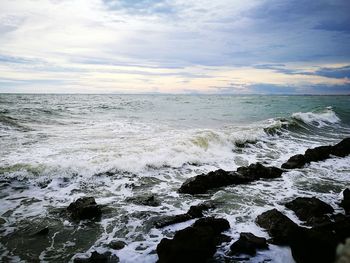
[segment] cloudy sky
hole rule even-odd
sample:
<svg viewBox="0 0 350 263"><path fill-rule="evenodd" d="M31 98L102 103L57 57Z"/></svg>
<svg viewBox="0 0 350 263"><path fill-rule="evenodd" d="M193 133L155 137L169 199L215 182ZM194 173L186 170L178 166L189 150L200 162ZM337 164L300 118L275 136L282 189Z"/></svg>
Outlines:
<svg viewBox="0 0 350 263"><path fill-rule="evenodd" d="M191 0L0 0L0 92L107 93L265 93L285 93L350 94L350 0Z"/></svg>

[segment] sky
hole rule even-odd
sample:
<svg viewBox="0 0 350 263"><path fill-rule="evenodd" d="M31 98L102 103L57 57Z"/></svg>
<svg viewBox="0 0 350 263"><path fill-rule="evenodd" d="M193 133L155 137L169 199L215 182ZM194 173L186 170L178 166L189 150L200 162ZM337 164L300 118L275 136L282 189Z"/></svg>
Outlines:
<svg viewBox="0 0 350 263"><path fill-rule="evenodd" d="M344 0L186 0L0 0L0 92L49 93L165 93L194 94L198 93L219 94L350 94L350 0Z"/></svg>

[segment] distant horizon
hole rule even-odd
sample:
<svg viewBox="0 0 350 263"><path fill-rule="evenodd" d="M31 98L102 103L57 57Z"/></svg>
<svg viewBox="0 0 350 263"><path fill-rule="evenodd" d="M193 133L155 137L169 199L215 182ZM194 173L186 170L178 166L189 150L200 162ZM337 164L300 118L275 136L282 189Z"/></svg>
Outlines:
<svg viewBox="0 0 350 263"><path fill-rule="evenodd" d="M99 93L138 94L143 93L187 94L191 93L210 94L350 94L350 0L290 0L286 1L270 0L253 0L245 2L237 0L219 0L214 2L207 0L186 1L182 0L133 0L72 0L68 1L32 0L12 1L5 0L0 2L0 93L73 93L82 94Z"/></svg>

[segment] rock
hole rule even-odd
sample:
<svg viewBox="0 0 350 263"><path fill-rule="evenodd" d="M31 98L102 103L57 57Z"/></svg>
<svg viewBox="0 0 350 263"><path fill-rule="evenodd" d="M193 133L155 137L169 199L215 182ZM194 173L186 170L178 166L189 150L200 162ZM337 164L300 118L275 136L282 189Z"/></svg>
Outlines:
<svg viewBox="0 0 350 263"><path fill-rule="evenodd" d="M306 150L305 155L304 153L305 158L308 163L313 162L321 161L329 158L330 155L332 151L332 146L320 146L315 148Z"/></svg>
<svg viewBox="0 0 350 263"><path fill-rule="evenodd" d="M336 250L336 263L346 263L350 262L350 238L348 238L345 243L346 244L339 244Z"/></svg>
<svg viewBox="0 0 350 263"><path fill-rule="evenodd" d="M294 235L290 242L291 249L294 260L298 263L310 263L314 262L321 263L325 263L334 262L335 256L335 252L337 244L334 234L330 231L325 230L321 231L314 229L301 228L297 235Z"/></svg>
<svg viewBox="0 0 350 263"><path fill-rule="evenodd" d="M205 262L213 256L219 241L221 232L229 229L229 225L228 221L224 219L208 218L198 219L192 226L176 232L174 238L172 239L163 238L157 247L157 253L159 258L158 263L176 263L180 262L187 263L201 263Z"/></svg>
<svg viewBox="0 0 350 263"><path fill-rule="evenodd" d="M0 217L0 225L2 225L6 223L6 220Z"/></svg>
<svg viewBox="0 0 350 263"><path fill-rule="evenodd" d="M97 253L99 252L93 251L95 252L92 252L90 257L88 258L75 258L73 262L76 263L117 263L119 262L119 258L117 256L113 255L109 252L106 252L102 254Z"/></svg>
<svg viewBox="0 0 350 263"><path fill-rule="evenodd" d="M111 241L108 245L108 247L115 250L119 250L125 247L126 245L126 243L122 241L118 240L113 240L115 241Z"/></svg>
<svg viewBox="0 0 350 263"><path fill-rule="evenodd" d="M42 228L38 230L37 230L33 233L30 235L34 237L35 236L44 236L48 234L49 232L49 227L47 226Z"/></svg>
<svg viewBox="0 0 350 263"><path fill-rule="evenodd" d="M350 138L345 138L340 142L334 146L333 146L331 154L340 157L344 157L350 154Z"/></svg>
<svg viewBox="0 0 350 263"><path fill-rule="evenodd" d="M350 154L350 138L346 138L337 144L333 146L321 146L311 149L306 150L304 155L300 154L292 156L286 163L282 164L282 168L289 169L301 168L307 163L321 161L327 159L332 155L340 157L344 157Z"/></svg>
<svg viewBox="0 0 350 263"><path fill-rule="evenodd" d="M343 199L340 204L340 206L344 208L346 214L350 214L350 189L348 188L346 188L343 192Z"/></svg>
<svg viewBox="0 0 350 263"><path fill-rule="evenodd" d="M260 237L258 237L251 233L241 233L239 239L230 246L231 252L233 254L247 254L253 256L256 254L256 250L259 249L268 249L267 239Z"/></svg>
<svg viewBox="0 0 350 263"><path fill-rule="evenodd" d="M290 169L301 168L306 164L306 160L304 156L305 155L299 154L297 155L295 155L289 158L287 162L283 164L282 165L281 167L285 169Z"/></svg>
<svg viewBox="0 0 350 263"><path fill-rule="evenodd" d="M99 218L102 214L100 206L96 203L94 198L92 197L84 197L78 199L74 202L69 205L67 209L67 210L71 217L75 220L81 220L88 219Z"/></svg>
<svg viewBox="0 0 350 263"><path fill-rule="evenodd" d="M208 190L234 184L246 183L252 180L239 175L234 172L230 171L225 171L221 169L214 171L207 173L209 174L204 174L198 175L185 181L177 192L181 193L185 193L194 195L195 194L202 194L207 192Z"/></svg>
<svg viewBox="0 0 350 263"><path fill-rule="evenodd" d="M334 211L334 210L331 206L324 202L314 197L310 198L306 197L299 197L285 204L285 206L295 212L295 213L298 217L300 220L305 221L312 219L314 217L321 217L326 214L335 212Z"/></svg>
<svg viewBox="0 0 350 263"><path fill-rule="evenodd" d="M262 179L260 178L266 179L270 179L280 177L283 172L284 171L280 169L275 167L266 167L260 163L256 163L250 165L246 167L239 167L236 172L247 178L251 178L252 182L254 180Z"/></svg>
<svg viewBox="0 0 350 263"><path fill-rule="evenodd" d="M272 243L277 244L284 245L288 245L290 240L293 236L298 230L298 225L296 224L286 216L280 212L276 209L272 209L263 213L257 217L256 222L260 226L266 229L272 238Z"/></svg>
<svg viewBox="0 0 350 263"><path fill-rule="evenodd" d="M154 207L159 206L161 205L160 201L156 199L157 198L153 195L148 195L150 196L141 196L129 198L127 200L135 203L141 205L150 206Z"/></svg>
<svg viewBox="0 0 350 263"><path fill-rule="evenodd" d="M207 192L208 190L225 186L231 185L235 185L247 183L264 178L266 179L279 177L284 172L280 169L275 167L266 167L259 163L255 163L257 164L252 164L247 167L242 167L238 168L236 172L230 171L225 171L221 169L204 174L199 175L189 179L183 183L178 191L179 193L196 194L202 194Z"/></svg>
<svg viewBox="0 0 350 263"><path fill-rule="evenodd" d="M181 214L173 216L169 216L157 219L155 223L154 224L156 228L161 228L170 225L187 221L196 218L203 217L203 211L207 210L211 208L214 208L214 205L210 203L206 202L207 203L203 203L196 206L191 206L188 212L184 214Z"/></svg>

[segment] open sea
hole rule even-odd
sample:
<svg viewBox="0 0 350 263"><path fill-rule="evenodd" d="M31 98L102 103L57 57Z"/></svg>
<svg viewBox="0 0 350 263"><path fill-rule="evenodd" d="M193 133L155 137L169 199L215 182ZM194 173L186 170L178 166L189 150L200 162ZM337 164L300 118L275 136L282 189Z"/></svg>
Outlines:
<svg viewBox="0 0 350 263"><path fill-rule="evenodd" d="M240 232L251 232L260 236L268 237L267 233L253 222L259 214L274 207L282 211L295 221L300 223L294 213L284 207L284 203L298 196L314 196L332 205L338 213L342 210L337 206L341 191L350 185L350 157L334 158L285 173L278 179L257 181L249 184L227 187L198 196L179 194L177 190L185 180L196 175L218 169L231 170L257 162L278 167L291 156L303 152L308 148L336 143L346 137L350 137L350 96L267 96L251 95L247 96L215 95L50 95L0 94L0 262L70 262L75 255L84 256L95 250L102 252L108 250L117 255L122 263L142 262L146 263L157 262L155 248L163 237L172 237L176 231L192 224L194 220L159 229L153 228L152 219L158 216L185 213L191 206L210 199L218 204L216 208L209 211L208 215L226 218L232 227L226 234L237 240ZM84 196L94 196L97 203L104 206L101 221L74 223L61 214L72 201ZM289 248L270 245L270 250L259 252L256 256L242 262L294 262ZM162 205L154 207L137 204L131 201L133 197L147 196L152 194ZM122 250L110 250L106 245L113 240L122 240L127 244ZM229 244L223 244L215 255L217 262L222 262L229 249ZM49 235L32 237L31 233L42 226L49 226Z"/></svg>

